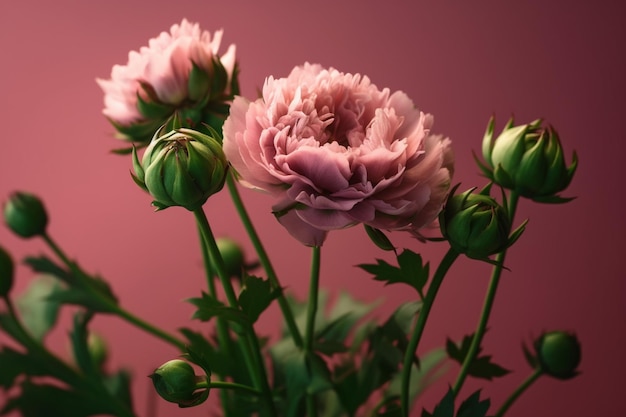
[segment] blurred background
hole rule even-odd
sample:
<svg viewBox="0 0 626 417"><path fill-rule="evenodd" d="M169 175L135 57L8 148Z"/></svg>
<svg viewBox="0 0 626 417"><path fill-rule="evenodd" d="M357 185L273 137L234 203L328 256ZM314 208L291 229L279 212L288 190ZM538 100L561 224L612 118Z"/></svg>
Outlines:
<svg viewBox="0 0 626 417"><path fill-rule="evenodd" d="M494 383L473 380L465 386L466 394L480 387L496 408L530 372L520 347L546 330L561 329L576 332L583 345L582 375L566 383L542 377L510 410L510 417L568 415L575 416L622 415L619 399L624 389L626 329L626 283L622 265L626 227L623 210L621 159L626 152L623 122L626 83L624 5L618 1L575 2L557 1L499 2L319 1L306 3L283 0L266 2L190 0L25 1L0 3L0 114L3 131L0 148L0 201L14 190L32 191L43 198L51 217L49 233L86 269L107 277L125 308L171 331L189 325L193 307L185 301L205 288L193 216L181 208L154 213L149 198L130 179L131 158L112 155L109 150L120 146L102 113L103 96L94 78L109 78L112 65L126 63L128 54L185 17L211 31L224 28L223 52L229 43L236 43L243 95L253 99L266 76L285 77L294 66L308 61L368 75L376 85L406 92L421 110L435 115L435 132L451 136L457 158L455 180L464 189L485 184L473 160L489 117L496 114L498 131L512 114L520 124L542 117L557 128L570 161L572 150L579 152L580 167L566 195L578 198L562 207L521 201L518 219L529 218L528 230L510 252L483 349L498 363L515 371ZM384 287L354 265L388 257L369 241L361 227L331 233L322 251L322 285L332 295L344 290L365 301L384 299L381 318L411 295L401 287ZM444 284L425 333L424 351L474 331L491 268L486 264L464 259L455 264ZM146 376L177 353L170 347L113 317L96 319L94 328L110 340L111 368L128 367L135 376L134 390L138 415L147 416L149 402L155 401ZM272 218L270 197L247 190L241 190L284 286L299 297L306 296L309 250L296 243ZM211 198L205 208L217 235L239 239L252 260L253 253L226 193ZM444 243L421 243L397 232L390 237L397 246L413 249L436 265L447 248ZM48 251L40 241L20 241L2 226L0 244L10 249L16 259ZM209 406L183 410L159 400L158 410L149 417L213 415ZM458 367L452 364L449 376L422 400L429 410L454 380ZM274 308L263 317L258 328L260 334L275 335L279 316ZM61 356L68 356L67 330L62 327L48 339ZM16 291L24 290L33 273L21 266Z"/></svg>

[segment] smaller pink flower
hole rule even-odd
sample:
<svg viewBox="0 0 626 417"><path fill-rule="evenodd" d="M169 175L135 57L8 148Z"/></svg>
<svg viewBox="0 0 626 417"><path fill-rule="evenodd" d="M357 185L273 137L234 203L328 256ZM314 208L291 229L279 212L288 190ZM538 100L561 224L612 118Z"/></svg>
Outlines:
<svg viewBox="0 0 626 417"><path fill-rule="evenodd" d="M435 221L447 196L453 167L453 158L450 139L430 134L432 117L417 110L411 100L402 92L391 93L388 89L379 90L366 76L349 74L308 64L294 68L289 77L277 79L270 77L266 80L261 98L252 103L241 97L234 97L230 115L224 124L224 151L244 185L270 192L280 200L273 209L279 221L295 237L306 245L317 246L322 244L328 231L352 226L359 223L386 230L407 230L419 236L419 229Z"/></svg>
<svg viewBox="0 0 626 417"><path fill-rule="evenodd" d="M207 31L202 31L197 23L193 24L184 19L181 23L173 25L169 32L163 32L138 51L131 51L126 65L114 65L110 79L96 79L105 94L103 114L108 117L125 139L141 142L149 141L157 128L177 111L186 126L193 127L201 122L213 124L216 113L223 120L227 112L221 103L229 102L238 90L236 75L235 46L231 45L223 56L218 56L222 35L221 29L212 35Z"/></svg>

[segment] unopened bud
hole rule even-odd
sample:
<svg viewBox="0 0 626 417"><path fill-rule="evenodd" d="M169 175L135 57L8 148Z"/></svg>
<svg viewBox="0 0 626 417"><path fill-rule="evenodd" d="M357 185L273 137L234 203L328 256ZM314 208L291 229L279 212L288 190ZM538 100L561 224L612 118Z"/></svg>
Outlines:
<svg viewBox="0 0 626 417"><path fill-rule="evenodd" d="M45 234L48 221L47 213L42 202L37 196L22 192L16 192L10 196L4 207L4 218L7 225L14 233L23 238L28 238Z"/></svg>

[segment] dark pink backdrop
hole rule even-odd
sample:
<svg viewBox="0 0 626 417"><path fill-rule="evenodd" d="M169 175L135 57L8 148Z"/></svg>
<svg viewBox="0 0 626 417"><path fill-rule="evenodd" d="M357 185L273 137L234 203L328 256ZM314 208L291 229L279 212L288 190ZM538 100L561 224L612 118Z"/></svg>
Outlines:
<svg viewBox="0 0 626 417"><path fill-rule="evenodd" d="M566 383L543 378L511 409L510 416L621 415L624 372L626 286L622 266L624 226L621 159L625 153L623 119L625 107L624 8L618 1L580 2L449 2L419 5L415 2L316 1L311 3L224 1L43 1L3 2L0 6L0 112L3 129L0 150L0 200L17 188L42 195L51 215L50 233L88 269L107 276L126 308L171 330L187 324L193 308L181 300L198 294L204 285L193 217L180 208L153 214L149 198L130 181L130 158L113 156L107 152L118 145L102 112L102 94L93 79L109 76L112 64L125 63L128 51L146 44L147 40L186 17L209 30L225 28L224 45L236 42L244 96L252 97L267 75L283 76L305 60L367 75L380 87L405 90L422 110L435 114L435 130L453 138L457 160L456 180L465 188L483 185L470 153L478 149L487 120L495 112L500 127L513 112L520 123L543 116L558 129L569 157L576 148L582 163L567 195L579 197L565 206L543 206L523 201L518 214L531 219L527 231L506 260L511 272L504 276L485 344L486 351L515 372L493 384L478 382L465 389L483 387L496 407L529 372L519 345L542 331L560 328L577 332L583 344L582 376ZM361 227L332 233L323 249L322 285L334 293L344 289L365 300L386 299L386 312L409 295L401 288L383 287L352 266L383 256L366 238ZM487 283L488 265L462 260L453 267L426 331L425 349L443 344L446 336L457 338L473 330ZM149 394L147 374L177 352L114 318L97 319L95 328L111 339L112 365L130 367L136 376L135 395L138 412L145 416ZM269 198L243 189L261 236L265 239L283 284L300 296L305 295L308 272L308 250L295 243L272 217ZM226 195L212 198L205 208L217 234L239 238L252 253ZM0 245L11 248L16 259L45 250L40 241L19 242L4 228L0 228ZM401 234L393 234L394 243L412 248L436 263L445 251L445 244L421 244ZM173 405L161 403L158 416L207 416L207 408L180 411ZM278 316L274 309L264 317L258 331L275 334ZM63 328L49 339L61 355L68 355ZM444 393L444 384L423 400L428 408ZM18 290L24 288L32 274L20 266ZM453 365L449 380L453 380L457 367Z"/></svg>

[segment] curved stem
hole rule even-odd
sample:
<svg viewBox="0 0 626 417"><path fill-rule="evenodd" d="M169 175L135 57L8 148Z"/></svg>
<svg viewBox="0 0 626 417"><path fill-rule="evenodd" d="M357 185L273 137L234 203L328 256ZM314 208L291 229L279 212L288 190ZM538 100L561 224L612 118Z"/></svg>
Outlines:
<svg viewBox="0 0 626 417"><path fill-rule="evenodd" d="M170 344L184 352L185 344L176 337L132 314L108 298L103 297L101 293L93 289L89 281L89 277L73 262L69 259L63 251L47 233L41 236L46 243L68 268L77 275L77 278L83 281L84 287L87 291L91 292L93 296L97 297L102 304L107 305L109 311L137 327Z"/></svg>
<svg viewBox="0 0 626 417"><path fill-rule="evenodd" d="M405 353L402 371L401 386L401 399L402 415L408 417L410 404L409 401L410 375L416 352L422 335L432 306L440 286L448 270L460 254L455 250L450 248L442 259L436 271L430 284L417 318L415 326Z"/></svg>
<svg viewBox="0 0 626 417"><path fill-rule="evenodd" d="M538 367L527 379L523 381L513 393L507 399L493 417L502 417L515 401L543 374L542 370Z"/></svg>
<svg viewBox="0 0 626 417"><path fill-rule="evenodd" d="M282 288L268 255L258 235L246 210L235 183L232 172L227 175L227 185L234 205L259 258L259 260L264 269L273 288L281 289ZM277 299L280 308L295 345L299 347L303 347L303 340L294 318L293 311L281 290Z"/></svg>
<svg viewBox="0 0 626 417"><path fill-rule="evenodd" d="M315 322L318 306L319 287L321 256L321 248L315 245L312 249L309 289L309 294L307 310L304 345L304 351L308 360L311 360L314 351L315 329ZM314 396L308 393L306 397L307 417L315 417L317 414Z"/></svg>
<svg viewBox="0 0 626 417"><path fill-rule="evenodd" d="M468 374L471 365L479 351L486 329L495 298L507 251L506 248L496 256L495 263L488 288L479 320L469 348L456 381L453 387L453 393L457 396ZM512 225L517 206L519 195L513 191L510 195L508 206L509 219Z"/></svg>
<svg viewBox="0 0 626 417"><path fill-rule="evenodd" d="M264 362L261 354L258 339L254 330L253 326L250 324L244 326L241 342L242 351L244 355L244 359L256 385L261 389L264 399L269 410L272 415L276 415L275 407L270 389ZM214 236L204 211L200 208L193 211L204 238L207 245L208 251L227 298L230 307L240 309L239 303L222 258Z"/></svg>

